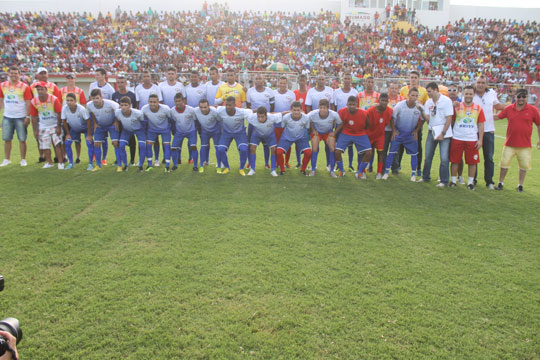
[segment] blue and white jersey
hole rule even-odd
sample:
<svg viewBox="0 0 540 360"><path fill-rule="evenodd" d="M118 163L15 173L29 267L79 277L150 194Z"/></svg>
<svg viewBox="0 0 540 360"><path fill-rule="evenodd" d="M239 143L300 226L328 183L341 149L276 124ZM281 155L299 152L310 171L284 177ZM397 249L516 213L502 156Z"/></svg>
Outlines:
<svg viewBox="0 0 540 360"><path fill-rule="evenodd" d="M282 113L277 113L273 114L269 113L267 115L267 119L264 123L258 122L258 113L253 113L248 116L247 121L249 125L253 126L255 132L262 137L266 137L274 133L274 129L275 125L281 123L282 119Z"/></svg>
<svg viewBox="0 0 540 360"><path fill-rule="evenodd" d="M112 96L115 91L113 87L108 83L101 87L99 86L97 81L90 83L89 90L89 94L94 89L100 89L103 98L105 99L112 100Z"/></svg>
<svg viewBox="0 0 540 360"><path fill-rule="evenodd" d="M312 124L314 129L320 134L326 134L332 132L338 125L342 123L341 119L337 112L330 110L327 116L323 119L320 115L320 110L313 110L307 115L310 120Z"/></svg>
<svg viewBox="0 0 540 360"><path fill-rule="evenodd" d="M325 99L329 101L329 104L332 104L334 102L333 98L334 92L331 87L326 86L322 91L318 91L315 87L309 89L306 95L306 99L305 104L307 106L311 106L313 111L319 108L319 102L321 99Z"/></svg>
<svg viewBox="0 0 540 360"><path fill-rule="evenodd" d="M190 84L186 86L185 90L187 95L187 105L194 108L199 106L199 101L202 99L206 99L206 85L201 83L197 85L199 86L194 87Z"/></svg>
<svg viewBox="0 0 540 360"><path fill-rule="evenodd" d="M275 105L274 106L274 112L280 112L289 111L291 110L291 106L294 101L296 101L296 97L293 91L289 90L288 90L283 94L281 94L278 90L274 90Z"/></svg>
<svg viewBox="0 0 540 360"><path fill-rule="evenodd" d="M221 132L222 119L217 112L217 110L213 108L208 109L210 110L208 114L204 115L198 106L194 111L196 118L199 122L203 131L210 133L216 133Z"/></svg>
<svg viewBox="0 0 540 360"><path fill-rule="evenodd" d="M309 129L310 124L310 120L308 116L302 113L300 120L293 120L290 113L283 117L282 122L282 126L284 129L282 136L285 140L292 141L296 141L301 139L306 136L306 130Z"/></svg>
<svg viewBox="0 0 540 360"><path fill-rule="evenodd" d="M76 104L76 109L73 113L69 108L66 103L62 108L61 115L61 119L67 122L72 130L79 132L83 132L87 130L87 121L90 117L89 113L85 107L79 104Z"/></svg>
<svg viewBox="0 0 540 360"><path fill-rule="evenodd" d="M138 85L137 85L135 89L136 100L138 101L139 107L142 110L143 107L148 104L149 96L153 94L157 95L160 102L163 101L162 93L160 89L157 85L153 84L152 84L150 88L146 89L143 85L142 83Z"/></svg>
<svg viewBox="0 0 540 360"><path fill-rule="evenodd" d="M338 89L334 90L334 101L333 103L338 111L342 109L343 108L347 107L347 101L350 96L355 96L356 99L358 95L358 91L352 87L348 92L344 92L342 88Z"/></svg>
<svg viewBox="0 0 540 360"><path fill-rule="evenodd" d="M263 91L259 92L256 87L252 87L247 91L246 98L246 102L250 104L252 110L256 110L263 105L267 111L270 111L270 105L275 103L275 98L274 91L268 87L265 87Z"/></svg>
<svg viewBox="0 0 540 360"><path fill-rule="evenodd" d="M114 121L115 117L115 110L119 109L119 104L111 100L103 99L103 104L101 108L98 108L95 106L93 101L88 102L86 106L90 114L93 114L97 123L101 127L107 127L112 125Z"/></svg>
<svg viewBox="0 0 540 360"><path fill-rule="evenodd" d="M155 132L161 132L170 131L170 109L167 105L159 104L159 108L155 113L150 109L150 105L147 104L141 109L144 115L146 121L148 121L148 130Z"/></svg>
<svg viewBox="0 0 540 360"><path fill-rule="evenodd" d="M210 81L209 81L205 84L206 86L206 97L208 101L211 106L215 105L216 95L219 87L225 83L222 81L217 81L219 82L215 85Z"/></svg>
<svg viewBox="0 0 540 360"><path fill-rule="evenodd" d="M161 91L163 100L163 103L171 108L175 106L174 98L177 93L182 93L185 98L186 94L185 88L183 84L177 81L174 85L169 85L167 81L165 81L158 84L158 86Z"/></svg>
<svg viewBox="0 0 540 360"><path fill-rule="evenodd" d="M410 136L417 126L417 124L421 116L420 110L417 109L416 105L411 108L407 105L407 101L404 100L394 105L392 117L394 121L394 125L399 134L400 137Z"/></svg>
<svg viewBox="0 0 540 360"><path fill-rule="evenodd" d="M131 112L129 116L126 116L123 114L121 109L115 110L115 116L118 121L122 123L123 129L131 132L135 132L145 128L145 121L144 116L141 110L131 108Z"/></svg>
<svg viewBox="0 0 540 360"><path fill-rule="evenodd" d="M254 114L252 110L239 108L235 108L235 113L232 115L228 115L227 111L225 106L221 106L216 109L218 114L223 120L223 129L230 133L236 133L244 131L245 132L245 120L250 114Z"/></svg>
<svg viewBox="0 0 540 360"><path fill-rule="evenodd" d="M180 112L176 107L170 109L170 116L171 120L175 123L176 127L176 131L183 134L190 133L195 130L195 123L196 117L194 108L186 104L184 111Z"/></svg>

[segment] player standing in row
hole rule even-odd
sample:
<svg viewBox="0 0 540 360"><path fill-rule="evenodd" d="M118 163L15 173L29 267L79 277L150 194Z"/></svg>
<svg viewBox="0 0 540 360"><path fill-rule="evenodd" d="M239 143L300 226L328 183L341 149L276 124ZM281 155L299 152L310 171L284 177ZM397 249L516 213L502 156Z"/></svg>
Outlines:
<svg viewBox="0 0 540 360"><path fill-rule="evenodd" d="M386 161L386 168L382 180L388 180L390 170L394 163L394 156L398 155L398 150L403 146L407 154L411 156L411 181L415 182L416 178L418 163L417 154L418 156L418 133L422 127L423 121L422 113L424 108L417 102L419 93L415 87L408 90L408 100L399 102L393 109L392 118L390 124L392 130L390 149Z"/></svg>
<svg viewBox="0 0 540 360"><path fill-rule="evenodd" d="M227 78L227 82L219 86L216 95L215 101L215 105L222 105L225 101L231 97L235 98L235 107L240 108L246 108L246 94L244 90L243 86L236 82L236 75L234 69L229 69L226 76Z"/></svg>
<svg viewBox="0 0 540 360"><path fill-rule="evenodd" d="M284 155L289 149L294 142L300 150L300 152L304 154L302 161L301 170L302 174L307 175L306 170L308 164L311 158L311 150L308 143L307 132L310 126L310 121L307 115L302 112L302 106L300 102L294 101L291 107L291 113L284 115L282 121L282 125L284 129L280 140L277 147L277 162L283 176L285 172Z"/></svg>
<svg viewBox="0 0 540 360"><path fill-rule="evenodd" d="M388 106L393 108L400 102L408 99L399 94L399 85L396 81L392 81L389 85L388 90L389 102ZM385 142L383 151L386 156L389 150L390 143L392 138L392 129L389 123L385 128ZM399 151L399 157L394 157L394 161L392 165L392 171L396 173L398 172L399 165L403 154L403 146L400 146Z"/></svg>
<svg viewBox="0 0 540 360"><path fill-rule="evenodd" d="M331 105L327 99L320 99L318 106L318 110L314 110L307 115L310 121L310 132L312 149L311 162L311 171L309 176L315 176L317 167L317 161L320 141L324 141L325 145L329 148L330 153L329 157L330 173L332 177L337 177L334 172L335 166L335 152L337 128L342 122L338 114L334 111L329 109Z"/></svg>
<svg viewBox="0 0 540 360"><path fill-rule="evenodd" d="M87 100L83 89L77 87L75 83L76 79L76 73L67 73L66 76L66 86L60 89L60 92L62 96L62 105L66 105L66 98L68 93L73 93L76 97L76 103L85 106L87 102ZM81 142L79 141L75 143L76 151L76 157L75 164L80 164ZM65 149L66 154L68 149Z"/></svg>
<svg viewBox="0 0 540 360"><path fill-rule="evenodd" d="M276 150L277 142L274 129L277 124L281 123L282 119L282 113L269 114L265 106L260 106L255 113L251 114L246 118L249 125L248 132L251 132L251 137L249 145L249 156L250 170L248 174L250 176L255 175L256 171L256 151L257 147L261 142L271 150L271 176L277 176L276 169Z"/></svg>
<svg viewBox="0 0 540 360"><path fill-rule="evenodd" d="M148 96L148 104L142 107L141 111L142 111L148 124L146 139L147 140L146 153L148 164L146 171L150 171L153 169L152 162L152 149L158 138L160 135L163 144L165 165L165 172L170 172L171 142L170 108L166 105L160 104L160 100L158 94L153 93ZM157 161L157 165L154 163L155 166L159 166L159 161Z"/></svg>
<svg viewBox="0 0 540 360"><path fill-rule="evenodd" d="M200 136L201 140L200 163L199 172L204 172L204 168L209 162L209 155L210 151L209 147L210 139L213 141L215 150L217 169L222 169L222 162L219 160L218 151L219 140L222 132L222 120L214 107L210 107L208 99L201 99L199 102L199 107L195 108L195 116L201 125L201 132Z"/></svg>
<svg viewBox="0 0 540 360"><path fill-rule="evenodd" d="M191 157L193 160L193 171L198 171L197 131L195 123L197 119L194 108L192 106L186 105L186 100L181 92L175 95L175 106L170 111L170 118L175 126L175 133L172 145L172 152L173 166L172 170L176 170L178 166L180 153L184 139L187 139L188 143L188 147L191 153Z"/></svg>
<svg viewBox="0 0 540 360"><path fill-rule="evenodd" d="M100 170L102 165L102 145L107 143L107 137L110 136L115 150L117 164L119 164L119 152L118 145L119 135L114 125L115 111L120 107L117 103L111 100L103 99L100 89L93 89L90 94L91 101L86 105L90 115L90 119L87 124L89 131L87 137L87 141L92 141L92 136L93 136L95 160L97 166L92 169L93 172Z"/></svg>
<svg viewBox="0 0 540 360"><path fill-rule="evenodd" d="M54 167L51 155L50 145L53 144L55 148L55 152L58 159L64 159L61 143L62 143L62 126L61 115L62 107L59 98L53 95L48 94L47 83L40 81L35 84L35 88L38 93L38 97L33 98L30 103L30 113L32 120L35 138L39 141L39 149L43 151L43 155L46 161L43 168L50 168ZM58 161L58 169L63 171L64 167L63 161Z"/></svg>
<svg viewBox="0 0 540 360"><path fill-rule="evenodd" d="M81 138L81 134L84 134L84 138L86 142L88 151L89 165L87 169L89 171L93 170L93 166L94 146L92 142L87 139L88 135L88 122L90 116L86 108L77 102L77 96L73 93L67 93L61 113L61 118L63 122L65 137L65 151L67 155L69 163L66 168L66 170L72 169L75 163L73 157L72 147L71 146L74 141L78 145L77 148L80 149Z"/></svg>
<svg viewBox="0 0 540 360"><path fill-rule="evenodd" d="M451 178L450 187L454 187L457 185L458 167L462 160L463 154L465 152L465 161L468 166L468 183L467 188L474 191L474 179L479 161L479 155L478 151L482 146L485 119L483 109L478 105L473 103L474 95L475 91L473 86L466 86L463 91L463 96L464 100L455 110L455 119L453 127L453 137L451 141L451 151L450 155L451 169Z"/></svg>
<svg viewBox="0 0 540 360"><path fill-rule="evenodd" d="M119 149L120 157L118 165L117 172L127 171L129 167L127 160L126 146L136 134L139 147L139 172L143 171L143 167L146 151L146 134L145 130L146 126L144 116L141 110L133 108L132 98L129 96L123 96L119 101L120 108L115 111L115 125L118 130L121 123L121 131L119 143ZM131 159L130 163L133 163L133 159Z"/></svg>
<svg viewBox="0 0 540 360"><path fill-rule="evenodd" d="M334 91L334 110L338 111L342 109L347 107L347 101L350 96L358 97L358 91L352 87L352 74L348 73L345 73L342 78L343 83L343 87L339 88ZM350 171L354 172L353 162L354 152L352 145L348 147L349 169Z"/></svg>
<svg viewBox="0 0 540 360"><path fill-rule="evenodd" d="M159 86L158 86L152 82L152 76L149 70L142 73L142 83L137 85L134 92L135 92L137 102L140 110L149 103L149 97L153 94L158 97L158 102L162 102L163 100L162 94ZM153 145L155 156L154 166L158 167L160 165L159 158L160 148L158 138L153 143ZM152 152L152 148L147 146L147 153ZM169 133L169 140L171 136Z"/></svg>
<svg viewBox="0 0 540 360"><path fill-rule="evenodd" d="M376 179L382 179L386 157L384 150L385 136L385 129L390 123L393 111L391 107L388 106L389 100L387 93L382 93L379 97L378 103L374 106L370 107L367 112L367 115L370 121L370 126L367 132L372 148L377 151L377 160L378 162Z"/></svg>
<svg viewBox="0 0 540 360"><path fill-rule="evenodd" d="M95 89L99 89L101 91L101 95L103 99L112 100L112 96L115 91L113 86L107 82L107 74L106 70L102 68L98 68L95 72L96 81L91 83L89 87L90 92Z"/></svg>
<svg viewBox="0 0 540 360"><path fill-rule="evenodd" d="M4 159L0 166L6 166L11 164L11 153L13 136L16 129L19 142L20 156L20 166L27 166L26 156L27 148L26 142L27 136L27 127L30 122L30 102L33 97L30 87L20 80L20 70L15 66L11 66L8 72L8 80L0 84L0 109L4 110L2 125L2 136L4 143Z"/></svg>
<svg viewBox="0 0 540 360"><path fill-rule="evenodd" d="M111 99L120 105L120 100L126 95L130 100L131 107L137 109L137 103L135 93L131 91L127 88L127 78L122 74L116 78L117 91L114 92ZM137 141L134 134L130 137L128 142L130 149L130 164L134 166L135 164L135 158L137 146ZM121 130L123 124L120 120L119 125ZM146 149L145 152L142 154L143 158L146 156ZM122 142L119 142L120 146L122 146Z"/></svg>
<svg viewBox="0 0 540 360"><path fill-rule="evenodd" d="M375 85L374 78L370 76L365 79L364 84L364 91L358 93L358 107L366 111L371 107L377 103L378 103L380 94L374 90L374 83ZM374 157L372 155L368 169L369 173L373 171L372 165ZM360 163L361 159L358 159L358 163Z"/></svg>
<svg viewBox="0 0 540 360"><path fill-rule="evenodd" d="M220 80L220 74L218 70L215 66L211 66L209 70L210 80L206 84L206 98L210 106L214 106L216 99L216 95L220 86L224 84L224 82Z"/></svg>

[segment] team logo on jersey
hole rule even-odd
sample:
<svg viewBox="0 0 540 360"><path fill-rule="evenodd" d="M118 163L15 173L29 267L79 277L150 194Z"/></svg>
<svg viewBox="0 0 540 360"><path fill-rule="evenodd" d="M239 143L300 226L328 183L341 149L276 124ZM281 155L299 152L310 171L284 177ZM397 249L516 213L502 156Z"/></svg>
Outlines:
<svg viewBox="0 0 540 360"><path fill-rule="evenodd" d="M45 111L41 114L43 114L43 116L47 117L51 115L51 112L49 111Z"/></svg>
<svg viewBox="0 0 540 360"><path fill-rule="evenodd" d="M414 115L417 116L421 115L420 114L420 112L418 111L414 111Z"/></svg>
<svg viewBox="0 0 540 360"><path fill-rule="evenodd" d="M470 118L465 118L461 121L465 124L468 124L473 122L474 121Z"/></svg>
<svg viewBox="0 0 540 360"><path fill-rule="evenodd" d="M13 90L15 89L11 88L10 87L9 92L13 93L15 91Z"/></svg>
<svg viewBox="0 0 540 360"><path fill-rule="evenodd" d="M9 100L14 100L16 99L16 95L7 95L6 99Z"/></svg>
<svg viewBox="0 0 540 360"><path fill-rule="evenodd" d="M383 118L380 118L379 121L379 123L383 123Z"/></svg>
<svg viewBox="0 0 540 360"><path fill-rule="evenodd" d="M367 99L366 102L367 104L371 104L371 100Z"/></svg>
<svg viewBox="0 0 540 360"><path fill-rule="evenodd" d="M475 154L473 157L474 160L478 160L478 154Z"/></svg>
<svg viewBox="0 0 540 360"><path fill-rule="evenodd" d="M470 110L469 112L468 110L466 113L467 116L470 116L471 114Z"/></svg>
<svg viewBox="0 0 540 360"><path fill-rule="evenodd" d="M304 99L302 98L301 97L298 101L302 104L304 103Z"/></svg>
<svg viewBox="0 0 540 360"><path fill-rule="evenodd" d="M114 110L112 109L105 109L105 113L108 114L110 114L114 112Z"/></svg>
<svg viewBox="0 0 540 360"><path fill-rule="evenodd" d="M352 125L350 126L354 125L354 121L353 120L349 120L349 125Z"/></svg>
<svg viewBox="0 0 540 360"><path fill-rule="evenodd" d="M331 99L331 95L330 94L326 94L324 95L327 100L330 101Z"/></svg>
<svg viewBox="0 0 540 360"><path fill-rule="evenodd" d="M44 111L47 107L46 103L45 105L44 103L42 106L42 109L44 109Z"/></svg>

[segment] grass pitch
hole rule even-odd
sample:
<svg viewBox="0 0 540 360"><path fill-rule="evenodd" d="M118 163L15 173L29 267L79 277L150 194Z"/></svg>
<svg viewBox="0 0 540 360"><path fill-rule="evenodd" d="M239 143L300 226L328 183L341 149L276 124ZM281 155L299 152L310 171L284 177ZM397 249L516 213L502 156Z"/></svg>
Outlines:
<svg viewBox="0 0 540 360"><path fill-rule="evenodd" d="M0 169L0 229L1 273L6 279L6 290L0 294L0 317L18 317L25 335L18 348L22 359L231 359L242 358L275 359L536 359L540 357L540 238L537 231L540 206L540 151L533 151L533 170L528 173L523 194L516 193L518 163L514 163L502 192L488 191L481 182L474 193L461 186L455 189L436 189L435 184L411 183L408 178L409 158L404 156L404 174L384 181L357 181L349 172L344 179L331 179L324 170L324 155L320 157L317 177L303 177L295 170L275 179L262 166L262 150L258 155L257 176L244 178L239 175L237 152L230 149L232 174L218 176L211 165L204 174L193 173L189 164L181 165L177 172L165 175L161 168L151 173L115 173L110 165L99 173L86 173L86 160L71 171L43 170L38 167L34 140L30 138L29 167L19 168L18 142L14 141L13 165ZM504 139L497 137L495 155L498 163ZM435 160L431 178L437 179L438 164ZM498 135L504 135L504 123L498 122ZM111 146L109 162L115 161Z"/></svg>

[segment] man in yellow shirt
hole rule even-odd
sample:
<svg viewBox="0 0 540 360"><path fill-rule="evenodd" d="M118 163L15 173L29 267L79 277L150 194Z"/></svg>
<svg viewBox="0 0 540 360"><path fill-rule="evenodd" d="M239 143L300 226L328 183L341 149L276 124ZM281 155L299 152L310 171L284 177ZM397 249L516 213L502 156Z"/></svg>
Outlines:
<svg viewBox="0 0 540 360"><path fill-rule="evenodd" d="M222 105L227 98L231 96L235 98L235 107L241 108L245 108L246 104L246 93L242 85L238 84L236 81L236 75L234 69L229 69L226 76L227 82L221 85L218 89L216 94L216 98L215 105Z"/></svg>

